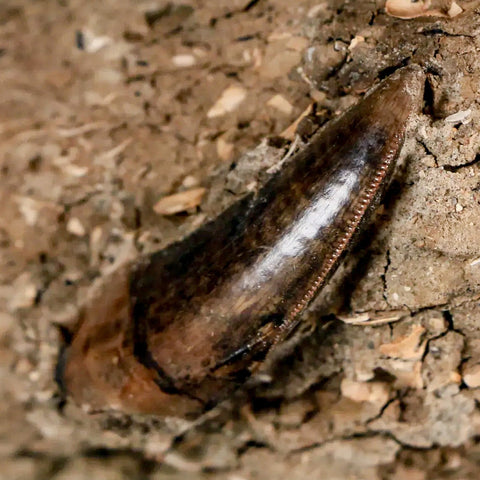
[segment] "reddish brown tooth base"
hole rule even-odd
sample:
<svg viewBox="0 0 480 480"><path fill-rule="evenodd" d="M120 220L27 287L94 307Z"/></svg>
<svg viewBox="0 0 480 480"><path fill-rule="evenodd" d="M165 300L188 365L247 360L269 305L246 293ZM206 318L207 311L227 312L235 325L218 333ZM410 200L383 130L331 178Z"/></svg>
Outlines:
<svg viewBox="0 0 480 480"><path fill-rule="evenodd" d="M80 405L93 410L105 409L179 416L195 416L232 394L252 373L263 357L292 330L299 320L299 315L317 294L335 270L359 227L370 213L391 173L404 139L408 119L420 105L424 76L420 67L410 66L400 70L383 82L354 107L322 129L306 148L269 180L254 199L242 200L184 240L121 268L107 279L95 298L83 309L78 327L59 372L66 390Z"/></svg>

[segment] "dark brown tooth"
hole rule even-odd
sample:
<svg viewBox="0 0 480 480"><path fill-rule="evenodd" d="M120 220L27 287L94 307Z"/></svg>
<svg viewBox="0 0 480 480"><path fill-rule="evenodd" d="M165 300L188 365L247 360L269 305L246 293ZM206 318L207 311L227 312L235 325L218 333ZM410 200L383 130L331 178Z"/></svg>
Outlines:
<svg viewBox="0 0 480 480"><path fill-rule="evenodd" d="M337 267L360 225L366 221L387 182L403 142L409 117L419 107L424 75L419 67L411 66L400 70L382 83L357 105L321 130L312 140L309 146L265 184L257 196L238 202L214 220L184 240L117 270L97 292L97 296L83 309L78 329L69 348L63 374L63 384L77 402L92 409L108 409L169 415L195 415L228 396L241 385L271 348L288 334L299 321L299 315L319 291Z"/></svg>

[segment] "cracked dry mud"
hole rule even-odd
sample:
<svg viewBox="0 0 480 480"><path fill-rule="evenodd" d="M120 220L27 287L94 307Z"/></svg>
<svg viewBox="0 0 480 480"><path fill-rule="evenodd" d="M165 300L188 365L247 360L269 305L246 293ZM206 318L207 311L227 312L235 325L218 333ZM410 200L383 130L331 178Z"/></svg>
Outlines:
<svg viewBox="0 0 480 480"><path fill-rule="evenodd" d="M114 0L100 2L11 0L0 3L0 332L1 384L0 477L12 479L75 478L223 478L227 479L298 478L419 480L478 478L480 471L480 325L480 110L478 99L480 88L480 5L474 1L460 2L465 12L454 18L395 19L386 15L380 2L258 0L158 2ZM157 249L189 232L266 179L290 147L277 137L314 101L316 121L303 120L300 130L305 133L354 104L371 84L406 62L423 64L428 72L424 111L412 123L401 164L377 219L305 317L305 326L283 347L270 367L272 381L216 410L194 427L179 420L111 414L87 415L70 401L61 401L53 376L60 342L59 326L68 327L78 307L107 273L129 257ZM207 189L201 205L179 215L161 216L153 208L161 197L200 186ZM244 99L227 114L212 114L212 106L229 86Z"/></svg>

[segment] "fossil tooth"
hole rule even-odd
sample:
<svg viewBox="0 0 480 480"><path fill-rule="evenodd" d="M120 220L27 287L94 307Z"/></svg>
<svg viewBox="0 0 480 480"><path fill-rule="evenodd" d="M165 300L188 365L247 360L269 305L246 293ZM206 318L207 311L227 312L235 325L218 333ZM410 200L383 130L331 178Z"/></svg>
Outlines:
<svg viewBox="0 0 480 480"><path fill-rule="evenodd" d="M378 202L402 146L409 118L419 107L424 77L421 67L409 66L398 71L379 85L354 107L322 128L305 149L284 165L256 194L240 201L185 239L121 267L108 278L81 312L77 330L59 367L61 383L76 402L92 410L106 409L180 416L198 414L231 394L252 374L261 359L297 325L301 313L333 273L362 225Z"/></svg>

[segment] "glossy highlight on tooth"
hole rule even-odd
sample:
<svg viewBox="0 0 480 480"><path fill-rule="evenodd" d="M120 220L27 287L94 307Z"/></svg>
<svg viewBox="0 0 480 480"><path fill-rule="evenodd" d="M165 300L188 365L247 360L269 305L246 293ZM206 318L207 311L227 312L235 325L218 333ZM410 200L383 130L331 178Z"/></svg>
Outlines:
<svg viewBox="0 0 480 480"><path fill-rule="evenodd" d="M228 397L250 377L273 347L288 336L300 320L300 315L326 283L351 245L360 227L367 221L378 202L390 176L403 143L409 118L420 106L424 76L420 67L410 66L401 69L384 81L354 107L322 128L311 140L308 146L271 178L257 194L241 200L185 239L122 267L111 275L81 312L77 329L59 368L59 381L77 403L91 410L107 410L193 417Z"/></svg>

